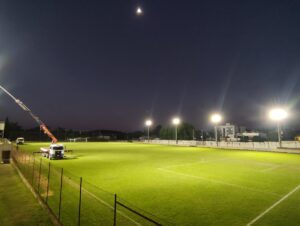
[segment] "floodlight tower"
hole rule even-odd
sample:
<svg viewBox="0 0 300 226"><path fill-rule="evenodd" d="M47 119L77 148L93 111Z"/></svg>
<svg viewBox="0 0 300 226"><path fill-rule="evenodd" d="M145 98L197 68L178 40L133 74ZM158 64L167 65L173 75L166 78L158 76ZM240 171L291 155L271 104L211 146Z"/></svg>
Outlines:
<svg viewBox="0 0 300 226"><path fill-rule="evenodd" d="M149 134L150 128L152 125L152 120L149 119L145 121L145 124L147 128L147 134L148 142L149 144L150 136L150 132Z"/></svg>
<svg viewBox="0 0 300 226"><path fill-rule="evenodd" d="M178 134L177 136L178 130L178 125L179 125L181 121L180 122L180 118L176 117L174 118L173 118L172 122L175 127L175 135L176 145L178 142Z"/></svg>
<svg viewBox="0 0 300 226"><path fill-rule="evenodd" d="M217 125L222 121L222 117L221 114L217 113L213 113L215 114L212 114L210 118L211 122L215 125L215 138L216 144L218 147L218 138Z"/></svg>
<svg viewBox="0 0 300 226"><path fill-rule="evenodd" d="M273 121L277 122L277 127L278 139L278 143L280 148L282 147L281 130L281 126L280 122L287 118L288 114L286 110L282 108L274 108L269 111L269 118Z"/></svg>

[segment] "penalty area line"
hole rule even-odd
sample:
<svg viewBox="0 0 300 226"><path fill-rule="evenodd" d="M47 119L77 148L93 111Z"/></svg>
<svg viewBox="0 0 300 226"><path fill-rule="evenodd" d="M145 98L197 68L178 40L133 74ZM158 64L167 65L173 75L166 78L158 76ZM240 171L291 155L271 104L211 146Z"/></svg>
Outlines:
<svg viewBox="0 0 300 226"><path fill-rule="evenodd" d="M186 166L200 164L213 163L226 160L230 158L227 157L225 158L221 158L212 160L202 159L199 161L187 163L174 165L170 165L163 168L166 169L177 167Z"/></svg>
<svg viewBox="0 0 300 226"><path fill-rule="evenodd" d="M217 184L221 184L227 186L229 186L241 189L250 191L255 192L271 195L278 196L276 197L280 196L279 194L271 192L265 191L258 189L248 187L239 185L237 184L227 182L214 179L210 179L205 177L191 175L182 173L178 173L178 172L162 168L156 168L159 170L164 172L173 174L188 178L194 178L200 180L206 181Z"/></svg>
<svg viewBox="0 0 300 226"><path fill-rule="evenodd" d="M262 173L273 171L282 167L284 166L282 165L275 165L275 166L264 169L259 172L263 172Z"/></svg>
<svg viewBox="0 0 300 226"><path fill-rule="evenodd" d="M247 226L251 226L252 225L260 219L266 214L269 212L278 205L294 193L300 188L300 185L299 185L296 187L280 199L259 215L247 224Z"/></svg>

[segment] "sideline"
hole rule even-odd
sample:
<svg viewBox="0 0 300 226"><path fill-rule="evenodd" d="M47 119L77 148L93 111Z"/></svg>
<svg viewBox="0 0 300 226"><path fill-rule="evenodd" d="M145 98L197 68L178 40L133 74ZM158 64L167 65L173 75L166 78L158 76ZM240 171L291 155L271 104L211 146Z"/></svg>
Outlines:
<svg viewBox="0 0 300 226"><path fill-rule="evenodd" d="M102 203L104 205L113 210L114 210L114 207L98 197L92 193L85 189L83 187L82 190L94 198L98 201ZM118 213L125 218L131 221L135 224L139 226L143 226L142 225L133 219L126 215L126 214L119 210L117 210Z"/></svg>
<svg viewBox="0 0 300 226"><path fill-rule="evenodd" d="M114 210L114 206L113 206L107 202L100 198L83 187L82 186L82 191L86 193L95 199L103 205L111 209L112 210ZM116 211L123 217L127 219L133 223L138 226L142 226L142 225L127 215L123 212L119 210ZM76 187L77 187L77 183L76 185L75 182L70 180L69 178L64 176L64 181L71 185L71 186Z"/></svg>
<svg viewBox="0 0 300 226"><path fill-rule="evenodd" d="M284 196L280 199L267 209L247 224L247 226L251 226L253 224L261 218L266 214L271 211L271 210L282 202L286 199L291 195L297 191L300 187L300 185L299 185L296 187L291 191Z"/></svg>

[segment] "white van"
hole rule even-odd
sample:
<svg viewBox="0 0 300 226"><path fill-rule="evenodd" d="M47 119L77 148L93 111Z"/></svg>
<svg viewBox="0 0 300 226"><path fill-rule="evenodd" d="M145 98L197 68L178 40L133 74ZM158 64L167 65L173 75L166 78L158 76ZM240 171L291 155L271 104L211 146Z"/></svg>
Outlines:
<svg viewBox="0 0 300 226"><path fill-rule="evenodd" d="M16 144L20 145L18 144L24 144L25 141L23 137L20 137L16 139Z"/></svg>

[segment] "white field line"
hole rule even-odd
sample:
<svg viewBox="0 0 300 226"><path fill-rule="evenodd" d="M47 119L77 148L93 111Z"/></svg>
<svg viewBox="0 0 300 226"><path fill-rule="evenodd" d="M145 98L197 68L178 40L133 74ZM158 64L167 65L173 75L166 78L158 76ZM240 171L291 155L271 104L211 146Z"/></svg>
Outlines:
<svg viewBox="0 0 300 226"><path fill-rule="evenodd" d="M164 169L168 169L176 167L185 166L200 164L210 163L213 162L224 161L229 159L235 162L241 162L243 161L236 160L226 157L224 158L222 158L214 160L207 160L203 159L200 161L188 163L182 164L172 165L164 167L162 168ZM262 172L266 172L274 170L283 166L284 165L279 165L277 164L275 165L271 163L263 162L254 162L254 164L264 166L271 166L266 169L258 170L256 171Z"/></svg>
<svg viewBox="0 0 300 226"><path fill-rule="evenodd" d="M252 225L266 214L272 210L272 209L278 205L283 201L286 199L300 188L300 185L299 185L296 187L291 191L284 196L280 199L267 209L247 224L247 226L251 226Z"/></svg>
<svg viewBox="0 0 300 226"><path fill-rule="evenodd" d="M203 164L213 162L219 161L223 161L227 159L230 159L228 158L219 158L221 159L207 160L203 159L200 161L188 163L173 165L169 165L171 166L164 167L164 169L176 167L185 166L199 164Z"/></svg>
<svg viewBox="0 0 300 226"><path fill-rule="evenodd" d="M294 166L288 166L288 167L296 170L300 170L300 167Z"/></svg>
<svg viewBox="0 0 300 226"><path fill-rule="evenodd" d="M259 172L264 172L262 173L272 171L279 168L283 167L283 165L275 165L275 166L264 169Z"/></svg>
<svg viewBox="0 0 300 226"><path fill-rule="evenodd" d="M83 188L82 189L82 190L94 198L98 201L102 203L104 205L113 210L114 210L114 207L108 203L98 197L92 193L87 190ZM117 210L118 213L125 218L126 218L131 221L135 224L139 226L143 226L141 224L137 222L133 219L131 218L121 211Z"/></svg>
<svg viewBox="0 0 300 226"><path fill-rule="evenodd" d="M82 188L82 190L91 196L104 205L113 210L114 210L114 207L105 201L101 199L94 194L90 192L84 188ZM135 220L128 216L124 213L121 211L117 210L118 213L125 218L126 218L132 222L136 225L138 226L142 226L141 224L135 221ZM64 181L65 183L67 178L68 179L67 182L74 187L74 186L78 187L78 185L76 184L68 178L66 177L64 177Z"/></svg>
<svg viewBox="0 0 300 226"><path fill-rule="evenodd" d="M236 184L226 182L218 180L213 179L209 179L205 177L196 176L182 173L179 173L171 170L160 168L157 169L165 172L174 174L179 175L184 177L193 178L206 181L213 183L225 185L238 188L255 192L257 192L270 195L281 196L277 193L269 192L258 189L251 188L243 186Z"/></svg>
<svg viewBox="0 0 300 226"><path fill-rule="evenodd" d="M265 167L270 166L271 167L276 165L277 167L278 164L271 163L267 162L255 161L256 160L252 161L254 160L250 161L250 163L252 163L256 165L263 166L267 166ZM249 162L248 160L247 162Z"/></svg>

